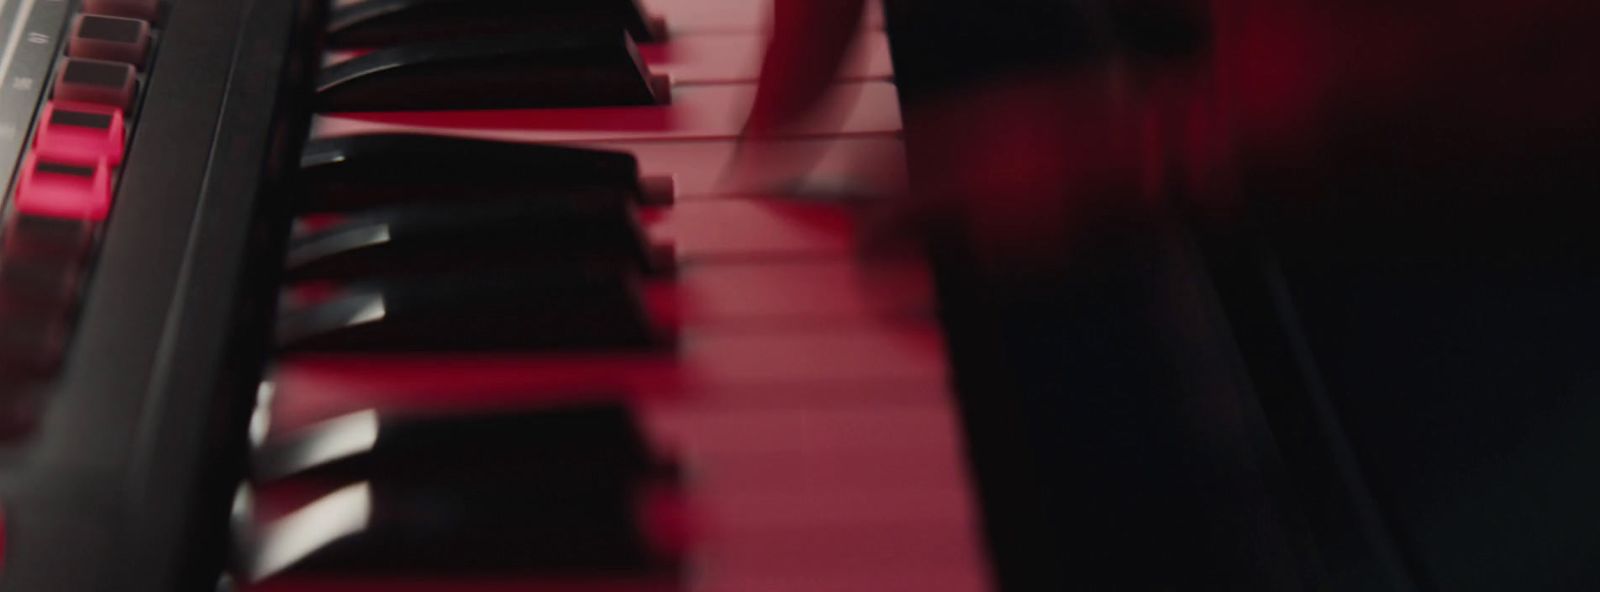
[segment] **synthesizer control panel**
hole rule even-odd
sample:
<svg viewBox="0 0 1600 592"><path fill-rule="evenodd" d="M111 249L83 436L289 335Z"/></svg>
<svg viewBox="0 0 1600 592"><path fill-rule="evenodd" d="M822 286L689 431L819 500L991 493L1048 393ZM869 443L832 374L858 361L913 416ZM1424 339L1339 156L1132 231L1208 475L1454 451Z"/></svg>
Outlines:
<svg viewBox="0 0 1600 592"><path fill-rule="evenodd" d="M12 178L0 240L0 350L0 363L13 380L48 379L59 367L72 334L80 292L85 289L101 226L110 210L130 135L136 126L143 72L151 66L159 37L159 5L154 2L88 2L77 10L67 10L66 2L31 0L15 4L14 25L0 55L0 74L6 80L0 105L0 161L5 163L0 175Z"/></svg>
<svg viewBox="0 0 1600 592"><path fill-rule="evenodd" d="M248 344L260 342L270 300L248 286L272 270L248 256L271 248L269 189L304 134L293 131L297 80L303 80L318 5L296 2L116 0L4 0L0 10L0 180L4 204L0 214L0 590L209 590L225 557L228 482L240 469L240 449L227 434L242 433L249 410L225 393L249 392L259 357Z"/></svg>

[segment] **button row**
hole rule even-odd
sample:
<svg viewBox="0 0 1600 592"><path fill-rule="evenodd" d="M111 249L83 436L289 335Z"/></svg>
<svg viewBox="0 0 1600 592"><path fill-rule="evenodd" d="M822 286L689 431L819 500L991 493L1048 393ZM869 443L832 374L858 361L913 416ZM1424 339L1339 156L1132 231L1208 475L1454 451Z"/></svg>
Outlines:
<svg viewBox="0 0 1600 592"><path fill-rule="evenodd" d="M154 38L152 26L159 14L159 0L84 0L83 11L72 22L68 41L54 80L53 93L39 116L31 152L25 155L13 198L13 214L0 232L0 370L0 384L19 377L42 377L53 373L60 364L76 313L78 294L87 278L87 266L99 227L111 209L116 174L125 157L129 113L137 101L140 71L147 66Z"/></svg>
<svg viewBox="0 0 1600 592"><path fill-rule="evenodd" d="M34 141L33 152L26 157L15 200L18 215L76 219L97 222L103 220L110 208L115 171L125 156L127 122L124 113L133 106L138 92L138 72L150 50L151 30L149 21L126 17L154 18L157 4L151 0L86 1L86 13L75 18L67 52L56 76L52 99L45 107Z"/></svg>

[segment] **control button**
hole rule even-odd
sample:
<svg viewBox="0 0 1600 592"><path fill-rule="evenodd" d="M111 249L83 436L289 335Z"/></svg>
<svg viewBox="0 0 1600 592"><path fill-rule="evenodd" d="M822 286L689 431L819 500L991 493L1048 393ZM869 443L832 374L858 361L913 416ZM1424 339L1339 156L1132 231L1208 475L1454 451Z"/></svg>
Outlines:
<svg viewBox="0 0 1600 592"><path fill-rule="evenodd" d="M5 298L0 294L0 368L5 374L17 376L39 376L53 373L60 365L70 327L70 318L65 307L60 307L54 310L39 310Z"/></svg>
<svg viewBox="0 0 1600 592"><path fill-rule="evenodd" d="M49 307L74 300L84 268L77 262L13 257L8 253L6 259L0 263L0 298L32 307Z"/></svg>
<svg viewBox="0 0 1600 592"><path fill-rule="evenodd" d="M57 78L53 97L58 100L93 103L126 109L131 105L137 84L135 68L131 64L76 58L65 59Z"/></svg>
<svg viewBox="0 0 1600 592"><path fill-rule="evenodd" d="M118 108L92 104L51 101L46 105L35 140L35 153L45 160L89 166L104 158L113 168L121 163L125 148L125 129L122 111Z"/></svg>
<svg viewBox="0 0 1600 592"><path fill-rule="evenodd" d="M146 21L126 18L86 14L78 17L74 23L68 45L68 55L72 57L130 63L142 67L149 48L150 26Z"/></svg>
<svg viewBox="0 0 1600 592"><path fill-rule="evenodd" d="M125 17L155 21L159 11L159 0L85 0L83 4L83 11L89 14Z"/></svg>
<svg viewBox="0 0 1600 592"><path fill-rule="evenodd" d="M95 241L98 225L90 221L23 215L12 216L7 228L0 233L4 240L0 244L0 253L8 258L17 257L29 259L60 261L82 261L90 251Z"/></svg>
<svg viewBox="0 0 1600 592"><path fill-rule="evenodd" d="M18 213L23 215L93 221L103 220L109 211L111 199L111 175L109 167L104 160L92 166L67 164L40 159L37 155L29 155L24 162L24 167L15 195L15 206Z"/></svg>

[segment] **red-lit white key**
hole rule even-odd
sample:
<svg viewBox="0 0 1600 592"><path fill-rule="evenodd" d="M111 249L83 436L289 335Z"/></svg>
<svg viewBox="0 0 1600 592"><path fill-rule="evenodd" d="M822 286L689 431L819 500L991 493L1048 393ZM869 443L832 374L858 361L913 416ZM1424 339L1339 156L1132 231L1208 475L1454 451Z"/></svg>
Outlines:
<svg viewBox="0 0 1600 592"><path fill-rule="evenodd" d="M925 268L910 261L857 262L832 259L800 259L736 263L682 264L675 276L651 281L645 288L664 311L657 316L671 315L675 324L689 327L739 325L778 327L845 319L902 318L914 315L932 318L931 285Z"/></svg>
<svg viewBox="0 0 1600 592"><path fill-rule="evenodd" d="M776 199L728 198L685 202L669 207L651 209L640 213L654 242L674 244L679 261L698 261L717 260L732 261L803 257L829 257L847 259L855 256L858 249L856 222L850 211L838 205Z"/></svg>
<svg viewBox="0 0 1600 592"><path fill-rule="evenodd" d="M104 159L92 165L68 164L41 159L38 155L30 155L25 159L14 199L14 206L19 213L34 216L90 221L102 221L110 210L112 172Z"/></svg>
<svg viewBox="0 0 1600 592"><path fill-rule="evenodd" d="M670 75L674 84L683 85L713 83L753 82L759 77L761 62L767 40L765 36L757 33L719 35L678 35L663 43L640 45L640 53L652 73ZM840 80L887 80L893 75L886 35L879 30L864 34L842 66L838 75Z"/></svg>
<svg viewBox="0 0 1600 592"><path fill-rule="evenodd" d="M512 110L357 113L325 114L314 119L312 137L322 138L368 133L410 132L515 142L565 143L619 140L731 139L739 136L753 96L754 84L674 87L672 104L663 106ZM896 134L901 128L899 105L895 87L887 82L873 81L837 85L813 118L787 132L794 136L842 134Z"/></svg>
<svg viewBox="0 0 1600 592"><path fill-rule="evenodd" d="M664 18L670 33L676 35L696 33L765 32L769 27L771 0L640 0L646 9ZM869 0L864 20L865 26L880 30L883 26L882 12L875 0Z"/></svg>
<svg viewBox="0 0 1600 592"><path fill-rule="evenodd" d="M599 149L629 152L637 158L642 177L673 177L677 200L691 200L722 195L747 195L781 190L801 193L814 192L849 192L864 196L899 196L904 194L907 184L904 150L899 138L886 136L792 139L740 146L735 140L657 141L600 141L573 144ZM736 153L741 150L743 154L737 179L729 176L734 169Z"/></svg>
<svg viewBox="0 0 1600 592"><path fill-rule="evenodd" d="M73 164L91 165L103 159L112 167L119 165L124 157L125 145L125 133L123 113L119 108L88 103L76 103L65 101L51 101L45 106L35 138L34 153L44 160Z"/></svg>
<svg viewBox="0 0 1600 592"><path fill-rule="evenodd" d="M819 324L809 330L765 331L738 329L692 331L671 355L535 355L463 356L415 355L406 356L306 355L285 359L275 376L280 392L299 392L306 400L324 404L334 401L370 403L375 397L389 405L465 405L472 394L499 394L510 397L544 397L583 393L611 393L641 398L679 398L702 392L730 392L772 388L802 392L807 385L813 390L868 386L894 389L942 384L946 377L943 341L936 327L918 323L856 323Z"/></svg>

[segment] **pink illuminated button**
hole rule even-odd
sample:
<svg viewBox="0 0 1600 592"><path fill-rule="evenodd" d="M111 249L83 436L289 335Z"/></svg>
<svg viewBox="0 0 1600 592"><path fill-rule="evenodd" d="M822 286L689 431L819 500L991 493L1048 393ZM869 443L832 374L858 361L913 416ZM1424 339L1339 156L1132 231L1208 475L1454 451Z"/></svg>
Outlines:
<svg viewBox="0 0 1600 592"><path fill-rule="evenodd" d="M35 152L44 160L69 164L92 165L103 159L112 167L119 165L123 159L125 147L125 126L121 109L93 104L52 101L46 105L35 141Z"/></svg>
<svg viewBox="0 0 1600 592"><path fill-rule="evenodd" d="M78 58L70 58L65 60L57 75L54 98L58 100L93 103L126 109L131 105L137 84L135 68L131 64Z"/></svg>
<svg viewBox="0 0 1600 592"><path fill-rule="evenodd" d="M28 155L15 194L15 208L23 215L93 221L103 220L109 211L111 200L111 169L103 159L94 165L86 166L42 160L38 155Z"/></svg>
<svg viewBox="0 0 1600 592"><path fill-rule="evenodd" d="M72 57L121 62L142 66L149 48L150 26L146 21L126 18L85 14L80 16L74 21L68 47L68 55Z"/></svg>
<svg viewBox="0 0 1600 592"><path fill-rule="evenodd" d="M159 11L159 0L83 0L83 11L89 14L126 17L155 21Z"/></svg>

